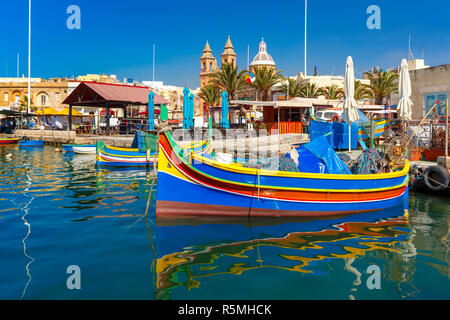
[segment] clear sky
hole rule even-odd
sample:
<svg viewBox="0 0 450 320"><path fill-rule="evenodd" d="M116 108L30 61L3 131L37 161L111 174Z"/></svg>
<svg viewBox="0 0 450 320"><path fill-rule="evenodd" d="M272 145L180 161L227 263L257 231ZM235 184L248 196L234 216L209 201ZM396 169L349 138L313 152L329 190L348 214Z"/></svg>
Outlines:
<svg viewBox="0 0 450 320"><path fill-rule="evenodd" d="M239 67L247 67L247 46L250 45L250 60L256 55L261 37L265 39L269 52L285 76L295 75L304 69L304 0L258 0L199 1L99 0L32 0L32 76L44 78L98 73L115 74L121 79L125 77L140 80L152 80L152 46L156 43L156 79L169 84L194 88L199 86L200 55L208 39L214 54L220 64L220 56L229 34L237 54ZM383 68L399 66L402 58L408 57L408 36L412 36L412 52L416 58L421 58L423 48L426 64L435 65L450 63L450 0L308 0L308 73L312 74L315 64L319 74L343 75L347 56L352 55L357 77L375 65ZM0 76L15 76L17 71L17 54L20 53L20 74L27 74L28 18L28 0L3 0L2 7L0 53ZM77 4L81 10L81 30L69 30L66 25L68 5ZM369 16L366 11L370 5L378 5L381 10L381 30L369 30L365 24Z"/></svg>

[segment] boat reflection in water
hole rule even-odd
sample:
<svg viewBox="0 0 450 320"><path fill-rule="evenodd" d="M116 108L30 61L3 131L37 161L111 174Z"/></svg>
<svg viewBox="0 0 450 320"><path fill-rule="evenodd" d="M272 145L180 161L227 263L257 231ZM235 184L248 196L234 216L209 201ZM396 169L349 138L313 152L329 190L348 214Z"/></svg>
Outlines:
<svg viewBox="0 0 450 320"><path fill-rule="evenodd" d="M277 272L288 271L312 275L323 275L324 266L330 265L330 260L341 260L339 271L347 277L351 271L354 286L361 285L361 273L367 278L366 268L358 271L352 264L358 258L377 252L375 260L383 257L384 251L391 256L385 260L393 261L392 254L404 258L415 254L411 241L407 213L402 206L376 212L323 218L156 218L156 284L156 299L170 299L174 290L202 288L202 282L212 278L233 275L244 277L252 271L264 269L254 281L265 282L266 288L272 286L273 290L283 282L283 275L277 276ZM242 289L244 292L245 284L250 279L242 279ZM398 276L393 281L408 281ZM267 295L270 300L282 297ZM252 298L256 295L249 293L247 297ZM337 271L331 271L334 276L338 276ZM222 289L226 291L226 280ZM299 292L308 289L298 288ZM314 289L326 291L326 288ZM299 297L293 294L292 299ZM349 298L355 298L350 293Z"/></svg>

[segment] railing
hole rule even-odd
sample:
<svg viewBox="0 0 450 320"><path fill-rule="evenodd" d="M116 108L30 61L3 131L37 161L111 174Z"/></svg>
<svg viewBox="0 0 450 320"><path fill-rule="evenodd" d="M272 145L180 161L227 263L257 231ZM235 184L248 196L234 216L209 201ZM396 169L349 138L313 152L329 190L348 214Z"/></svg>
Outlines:
<svg viewBox="0 0 450 320"><path fill-rule="evenodd" d="M280 127L279 134L298 133L304 133L304 126L302 122L298 121L280 121ZM271 132L276 131L278 134L278 122L265 122L266 128L268 132Z"/></svg>

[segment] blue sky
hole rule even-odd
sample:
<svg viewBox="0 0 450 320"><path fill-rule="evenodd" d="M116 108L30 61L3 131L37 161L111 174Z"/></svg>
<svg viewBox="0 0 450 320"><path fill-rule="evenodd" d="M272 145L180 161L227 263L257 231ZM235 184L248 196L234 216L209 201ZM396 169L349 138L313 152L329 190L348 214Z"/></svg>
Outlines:
<svg viewBox="0 0 450 320"><path fill-rule="evenodd" d="M303 71L304 21L304 1L266 0L191 1L97 0L32 0L32 76L45 78L96 73L117 74L120 79L126 77L141 80L152 80L152 47L156 43L156 79L169 84L194 88L199 86L200 58L205 42L209 40L214 56L219 60L229 34L237 54L239 67L247 67L247 46L250 45L250 58L256 55L261 37L265 39L269 52L286 77ZM408 54L408 35L412 35L412 52L419 59L424 48L425 61L429 66L450 63L450 0L425 1L413 0L332 0L308 0L308 72L312 73L316 64L319 74L343 74L347 55L353 56L357 77L373 66L396 67ZM20 74L27 73L28 0L5 0L2 4L0 55L0 77L16 75L17 53L20 53ZM81 8L81 30L70 30L66 28L67 7L74 4ZM378 5L381 10L381 30L370 30L365 26L369 15L365 12L369 5Z"/></svg>

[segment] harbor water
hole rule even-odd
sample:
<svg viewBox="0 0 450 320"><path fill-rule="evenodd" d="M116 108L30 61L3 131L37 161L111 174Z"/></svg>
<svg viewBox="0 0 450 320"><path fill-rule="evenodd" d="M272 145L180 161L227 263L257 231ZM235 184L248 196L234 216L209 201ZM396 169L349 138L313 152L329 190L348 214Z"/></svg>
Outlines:
<svg viewBox="0 0 450 320"><path fill-rule="evenodd" d="M153 173L140 170L99 170L95 168L95 155L78 155L55 152L55 147L21 149L17 146L2 146L0 152L0 299L357 299L450 299L450 199L411 192L408 215L402 207L376 212L314 219L199 218L155 219L156 182L152 188ZM72 270L70 265L79 268L80 289L71 289ZM144 216L148 204L148 217Z"/></svg>

